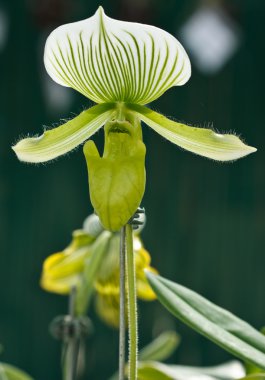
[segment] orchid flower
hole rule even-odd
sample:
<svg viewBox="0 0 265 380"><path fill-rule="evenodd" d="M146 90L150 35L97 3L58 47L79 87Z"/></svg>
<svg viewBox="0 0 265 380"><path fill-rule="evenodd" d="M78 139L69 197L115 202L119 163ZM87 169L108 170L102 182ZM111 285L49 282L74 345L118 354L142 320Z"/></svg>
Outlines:
<svg viewBox="0 0 265 380"><path fill-rule="evenodd" d="M104 247L101 261L92 284L93 290L95 294L95 304L99 317L108 324L114 327L119 327L119 295L120 291L119 284L119 250L120 238L119 234L112 233L108 235L103 236L104 231L99 232L96 236L84 228L73 232L72 241L63 251L48 256L43 263L43 268L41 278L41 285L44 290L54 293L64 295L69 295L73 286L79 291L89 266L92 265L91 260L92 255L97 255L100 247L97 242L103 237L104 244L107 238L108 242ZM145 271L151 272L157 274L156 270L150 266L151 260L150 255L143 245L138 233L134 233L133 244L135 258L136 286L138 298L147 301L153 301L156 297L147 280Z"/></svg>
<svg viewBox="0 0 265 380"><path fill-rule="evenodd" d="M163 137L182 148L197 154L214 160L225 161L234 160L256 151L256 149L246 145L236 136L231 134L219 134L210 129L192 127L171 120L145 106L158 98L170 87L184 85L191 76L191 67L189 59L184 49L177 39L165 31L153 26L115 20L105 15L103 10L100 6L95 15L85 20L61 26L54 30L47 39L44 55L44 63L47 71L53 80L63 86L73 88L97 104L61 126L44 132L41 136L22 139L13 148L20 160L33 163L44 162L54 159L72 150L87 140L105 124L105 146L103 157L100 157L95 145L91 140L87 142L84 149L88 166L91 201L105 228L116 231L127 222L141 202L145 185L145 171L144 167L145 147L142 141L141 120Z"/></svg>

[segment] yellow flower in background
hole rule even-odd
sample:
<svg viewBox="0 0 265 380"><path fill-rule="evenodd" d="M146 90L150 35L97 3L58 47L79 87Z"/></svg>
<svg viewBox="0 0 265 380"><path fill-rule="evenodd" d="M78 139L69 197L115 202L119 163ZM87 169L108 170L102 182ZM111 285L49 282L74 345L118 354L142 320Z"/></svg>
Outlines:
<svg viewBox="0 0 265 380"><path fill-rule="evenodd" d="M44 261L41 279L41 287L47 291L59 294L65 295L69 294L73 286L79 287L85 274L85 270L89 263L90 258L96 246L97 242L104 232L102 232L96 237L89 234L84 230L74 230L71 243L61 252L56 253L50 256ZM106 239L109 239L104 252L103 257L93 283L93 287L95 292L95 302L97 311L100 317L107 323L118 328L119 322L119 252L120 236L116 233L108 233ZM138 298L148 301L154 300L156 297L148 283L145 274L145 270L151 271L157 273L150 265L151 259L149 254L144 248L142 242L139 237L135 233L134 238L134 247L136 271L136 282Z"/></svg>
<svg viewBox="0 0 265 380"><path fill-rule="evenodd" d="M43 269L41 279L41 284L42 288L48 291L59 294L69 294L72 287L77 285L80 280L80 277L84 269L86 257L88 259L91 253L91 248L95 239L94 239L83 230L77 230L73 232L71 244L61 252L53 254L46 259L43 264Z"/></svg>
<svg viewBox="0 0 265 380"><path fill-rule="evenodd" d="M120 271L119 268L119 246L120 238L118 234L114 234L110 243L110 248L107 256L102 263L95 283L95 287L97 294L95 302L96 308L99 315L106 323L114 327L119 327L119 295L120 297L119 280ZM157 298L156 297L147 280L144 270L147 270L157 274L157 271L150 266L151 260L150 254L145 250L139 237L134 235L133 245L134 243L135 262L136 282L137 294L138 298L147 301L151 301Z"/></svg>

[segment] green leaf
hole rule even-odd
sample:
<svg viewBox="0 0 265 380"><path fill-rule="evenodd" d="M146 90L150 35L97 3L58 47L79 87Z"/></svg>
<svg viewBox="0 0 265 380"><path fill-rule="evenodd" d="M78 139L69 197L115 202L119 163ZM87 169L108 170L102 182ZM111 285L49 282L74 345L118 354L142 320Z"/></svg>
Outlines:
<svg viewBox="0 0 265 380"><path fill-rule="evenodd" d="M132 125L129 121L120 121L116 120L107 123L105 126L105 143L103 157L100 157L99 153L93 141L89 140L84 147L84 152L87 163L89 182L90 198L95 211L105 229L112 231L117 231L128 222L133 215L140 204L145 190L145 146L142 141L141 125L137 119Z"/></svg>
<svg viewBox="0 0 265 380"><path fill-rule="evenodd" d="M263 373L263 370L260 368L250 363L245 363L246 372L248 375L252 375L256 374ZM263 326L260 330L260 331L264 336L265 334L265 330Z"/></svg>
<svg viewBox="0 0 265 380"><path fill-rule="evenodd" d="M170 87L183 84L189 79L191 71L189 59L183 47L173 36L161 29L152 26L129 22L125 22L112 19L105 15L103 9L99 7L95 15L85 20L61 26L53 31L48 38L45 46L44 61L47 72L56 82L64 86L71 87L97 103L108 102L121 102L126 101L135 103L146 104L159 97Z"/></svg>
<svg viewBox="0 0 265 380"><path fill-rule="evenodd" d="M162 361L168 358L175 350L178 346L180 342L180 338L178 334L174 331L166 331L162 333L149 344L142 349L139 353L139 360L142 361L152 360L157 361Z"/></svg>
<svg viewBox="0 0 265 380"><path fill-rule="evenodd" d="M254 365L249 363L245 363L246 371L248 375L253 374L255 374L263 372L263 370L258 367Z"/></svg>
<svg viewBox="0 0 265 380"><path fill-rule="evenodd" d="M265 380L265 373L257 373L259 374L255 374L249 375L245 377L240 379L241 380Z"/></svg>
<svg viewBox="0 0 265 380"><path fill-rule="evenodd" d="M46 162L71 151L90 137L111 118L114 111L114 104L105 104L103 105L97 105L89 109L84 111L79 115L73 119L58 127L44 132L41 136L37 137L27 138L21 140L14 146L12 148L15 152L20 160L33 163Z"/></svg>
<svg viewBox="0 0 265 380"><path fill-rule="evenodd" d="M237 379L243 375L244 371L243 367L241 363L237 361L233 361L220 365L213 367L199 367L176 365L167 365L162 363L149 361L150 362L139 362L138 377L141 380L151 380L155 379L162 380L219 380L232 380Z"/></svg>
<svg viewBox="0 0 265 380"><path fill-rule="evenodd" d="M146 107L133 104L127 104L128 109L134 111L139 118L158 133L173 143L185 149L194 153L214 160L225 161L235 160L245 156L256 151L256 148L245 145L237 136L230 134L219 134L210 129L192 127L173 121L158 113Z"/></svg>
<svg viewBox="0 0 265 380"><path fill-rule="evenodd" d="M161 363L153 363L149 362L151 363L139 363L137 377L138 380L172 380L174 379L171 374L168 374L168 372L164 367L166 366Z"/></svg>
<svg viewBox="0 0 265 380"><path fill-rule="evenodd" d="M251 326L229 312L215 305L196 293L176 283L172 282L154 274L147 272L148 280L159 300L169 311L179 319L229 352L242 359L254 364L265 370L265 337Z"/></svg>
<svg viewBox="0 0 265 380"><path fill-rule="evenodd" d="M23 371L15 367L5 363L0 363L0 380L33 380L33 378L31 377Z"/></svg>

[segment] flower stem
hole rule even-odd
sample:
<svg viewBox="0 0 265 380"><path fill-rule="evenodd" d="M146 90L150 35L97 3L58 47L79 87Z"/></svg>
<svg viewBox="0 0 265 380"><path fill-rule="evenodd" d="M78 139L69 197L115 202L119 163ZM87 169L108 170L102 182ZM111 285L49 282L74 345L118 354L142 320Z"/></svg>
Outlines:
<svg viewBox="0 0 265 380"><path fill-rule="evenodd" d="M126 301L125 294L125 266L126 244L126 228L125 226L121 228L120 237L120 314L119 318L120 322L119 329L119 380L124 380L125 374L125 348L126 328L125 305Z"/></svg>
<svg viewBox="0 0 265 380"><path fill-rule="evenodd" d="M65 380L75 380L76 378L76 373L78 356L79 344L78 339L74 336L70 337L66 337L66 339L64 343L64 355L63 353L64 360L64 364L63 368L64 372L64 376L63 376ZM70 294L69 301L69 309L68 313L71 320L74 320L75 316L75 307L76 293L76 289L77 288L73 287Z"/></svg>
<svg viewBox="0 0 265 380"><path fill-rule="evenodd" d="M137 318L137 305L136 290L135 267L135 261L133 247L133 233L131 225L127 224L126 227L126 269L127 281L128 313L129 342L129 355L128 378L130 380L137 380L137 351L138 341Z"/></svg>

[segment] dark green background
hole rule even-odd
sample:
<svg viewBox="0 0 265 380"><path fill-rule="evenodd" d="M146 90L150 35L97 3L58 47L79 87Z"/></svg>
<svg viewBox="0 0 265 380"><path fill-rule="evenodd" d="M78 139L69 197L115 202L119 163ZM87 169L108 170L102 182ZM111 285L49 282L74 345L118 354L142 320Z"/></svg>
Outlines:
<svg viewBox="0 0 265 380"><path fill-rule="evenodd" d="M183 151L164 140L151 130L144 127L144 138L147 148L147 186L143 204L147 210L148 222L143 235L146 246L152 254L153 265L165 276L190 287L242 317L258 328L265 324L264 292L265 288L264 265L265 228L264 117L264 44L265 2L261 0L238 1L223 3L242 28L243 38L240 49L222 70L214 76L201 75L194 67L192 76L187 86L171 89L152 105L156 110L191 124L204 125L212 122L219 131L232 130L244 137L248 143L258 148L258 152L232 164L219 164ZM88 194L86 168L81 149L50 164L34 166L19 163L10 147L19 137L42 132L42 125L50 125L79 112L92 103L70 89L73 100L66 110L55 111L48 107L43 89L44 71L42 57L45 40L49 32L58 25L88 17L102 4L108 16L153 24L174 34L197 6L195 1L150 0L142 10L131 2L108 0L99 2L95 0L1 0L0 8L5 10L9 18L8 40L0 55L1 78L0 97L0 206L1 210L0 223L0 340L5 349L0 359L25 369L38 380L60 380L59 361L60 345L48 335L47 327L53 317L66 312L66 299L42 291L38 285L42 262L47 255L63 248L69 241L72 230L81 226L83 219L91 210ZM140 305L140 347L148 342L154 334L165 328L175 327L183 337L182 345L171 361L197 365L216 364L231 357L223 351L177 322L156 303ZM88 379L105 380L117 366L117 333L104 326L94 314L95 333L89 341L88 358ZM100 145L102 132L95 137Z"/></svg>

